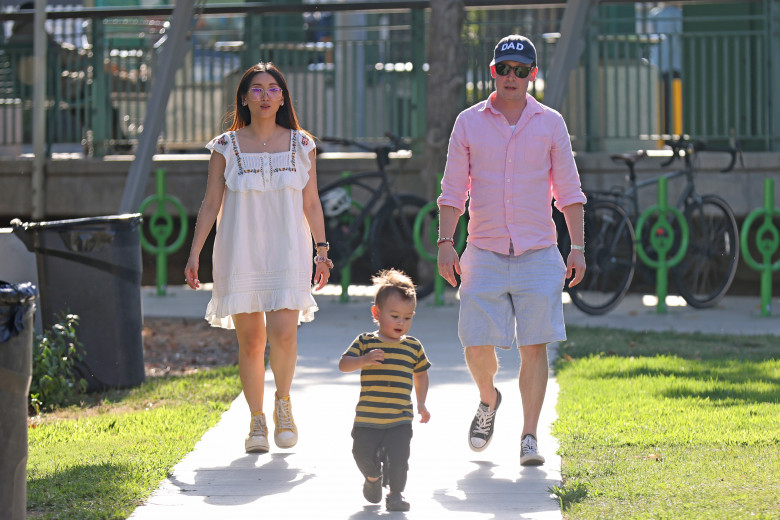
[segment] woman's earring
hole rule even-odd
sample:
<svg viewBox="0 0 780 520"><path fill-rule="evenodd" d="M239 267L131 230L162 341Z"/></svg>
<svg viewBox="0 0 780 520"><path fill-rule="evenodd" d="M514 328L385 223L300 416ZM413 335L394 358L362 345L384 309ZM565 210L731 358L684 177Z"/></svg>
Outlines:
<svg viewBox="0 0 780 520"><path fill-rule="evenodd" d="M242 102L242 106L247 106L247 104L246 100L243 100Z"/></svg>

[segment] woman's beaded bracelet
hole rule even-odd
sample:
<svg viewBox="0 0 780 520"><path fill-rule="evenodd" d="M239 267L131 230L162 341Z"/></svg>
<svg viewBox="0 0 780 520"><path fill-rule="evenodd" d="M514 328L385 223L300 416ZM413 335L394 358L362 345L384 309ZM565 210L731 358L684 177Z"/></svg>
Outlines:
<svg viewBox="0 0 780 520"><path fill-rule="evenodd" d="M333 269L334 265L332 261L328 258L322 255L318 255L314 257L314 262L315 264L320 263L325 263L329 269Z"/></svg>
<svg viewBox="0 0 780 520"><path fill-rule="evenodd" d="M578 250L584 253L585 251L585 247L583 244L582 246L580 245L572 244L571 247L572 250Z"/></svg>
<svg viewBox="0 0 780 520"><path fill-rule="evenodd" d="M454 238L452 237L439 237L437 241L437 247L444 242L451 242L454 246Z"/></svg>

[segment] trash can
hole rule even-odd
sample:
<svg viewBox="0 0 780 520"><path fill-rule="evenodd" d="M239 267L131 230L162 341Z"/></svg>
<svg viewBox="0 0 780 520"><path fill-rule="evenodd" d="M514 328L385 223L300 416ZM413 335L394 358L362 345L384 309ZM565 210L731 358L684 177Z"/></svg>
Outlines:
<svg viewBox="0 0 780 520"><path fill-rule="evenodd" d="M63 313L77 314L80 318L76 336L83 345L82 360L73 367L87 382L87 391L136 386L144 381L143 345L142 340L141 277L142 271L140 238L141 214L119 215L23 224L17 220L12 221L14 232L25 244L28 249L36 253L43 327L49 328L58 322L58 316Z"/></svg>
<svg viewBox="0 0 780 520"><path fill-rule="evenodd" d="M28 398L32 372L33 319L38 291L32 283L12 284L0 280L0 484L0 518L4 520L24 520L26 516L26 467L28 451L27 422Z"/></svg>

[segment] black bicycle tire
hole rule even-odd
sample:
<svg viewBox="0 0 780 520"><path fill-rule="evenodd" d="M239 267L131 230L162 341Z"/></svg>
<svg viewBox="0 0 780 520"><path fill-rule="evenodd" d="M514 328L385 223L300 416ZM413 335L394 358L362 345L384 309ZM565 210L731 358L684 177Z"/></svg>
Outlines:
<svg viewBox="0 0 780 520"><path fill-rule="evenodd" d="M729 289L734 279L738 265L739 257L739 231L733 211L725 200L715 195L704 195L701 200L701 204L685 204L684 213L689 226L689 241L688 250L680 263L670 270L670 276L679 293L691 307L702 309L714 306L719 302ZM696 229L691 219L693 210L703 206L716 207L723 213L717 216L723 220L721 230L728 233L723 245L727 248L730 261L724 270L724 276L719 276L720 280L712 291L705 292L703 297L698 294L696 286L699 282L695 280L692 285L688 274L691 268L695 268L699 273L704 273L703 269L710 266L717 260L713 248L720 246L714 231L708 233L702 229Z"/></svg>
<svg viewBox="0 0 780 520"><path fill-rule="evenodd" d="M414 244L413 231L414 222L418 213L429 201L412 194L400 194L396 196L398 203L392 200L387 200L376 214L372 222L369 238L370 259L373 272L377 272L383 269L395 268L403 271L412 278L416 285L417 297L422 298L430 294L433 290L436 268L435 264L421 257ZM396 221L399 211L407 218L408 228L408 237L405 228L398 226Z"/></svg>
<svg viewBox="0 0 780 520"><path fill-rule="evenodd" d="M569 287L567 281L567 289L573 304L583 312L593 315L602 315L612 310L622 301L632 282L636 264L636 252L634 228L626 212L620 205L610 201L600 200L587 204L585 210L585 245L586 269L585 276L578 286ZM586 301L585 288L603 289L601 276L615 270L615 266L629 266L624 273L620 274L614 289L606 299L597 303ZM606 230L601 222L596 228L594 220L604 210L614 213L613 222L617 222ZM615 233L625 234L623 241L619 244L614 241ZM625 251L616 252L615 247L627 248L630 253L626 256ZM624 257L623 262L617 261L617 255Z"/></svg>

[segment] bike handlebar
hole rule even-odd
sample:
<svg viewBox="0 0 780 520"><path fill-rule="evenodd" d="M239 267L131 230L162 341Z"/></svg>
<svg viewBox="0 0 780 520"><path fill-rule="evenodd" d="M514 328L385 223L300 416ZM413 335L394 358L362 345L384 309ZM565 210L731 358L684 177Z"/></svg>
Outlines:
<svg viewBox="0 0 780 520"><path fill-rule="evenodd" d="M372 146L348 139L344 139L340 137L321 137L320 141L336 144L343 146L355 146L363 150L376 154L376 160L380 170L384 170L384 167L390 164L390 152L394 152L399 150L406 144L403 139L390 132L385 132L385 136L390 140L390 145L383 144Z"/></svg>
<svg viewBox="0 0 780 520"><path fill-rule="evenodd" d="M405 146L404 140L388 131L384 134L389 140L391 144L382 144L374 146L367 145L353 140L341 138L329 137L324 137L320 138L321 141L345 146L355 146L363 150L376 154L376 159L380 169L383 170L389 163L389 153L392 151L397 151Z"/></svg>
<svg viewBox="0 0 780 520"><path fill-rule="evenodd" d="M663 162L661 166L665 167L672 163L676 158L680 158L683 151L688 155L692 153L705 152L717 152L730 154L730 161L728 165L719 171L724 172L731 171L735 165L738 154L742 163L742 159L741 148L738 142L736 146L720 147L709 145L705 142L700 140L690 140L684 137L681 137L675 140L665 140L664 143L672 149L672 154L668 160Z"/></svg>
<svg viewBox="0 0 780 520"><path fill-rule="evenodd" d="M319 138L321 141L344 146L355 146L366 151L373 152L378 152L381 150L386 149L389 151L397 151L404 148L406 145L405 141L400 137L390 132L385 132L385 137L390 141L391 145L383 144L373 146L349 139L333 137L323 137Z"/></svg>

